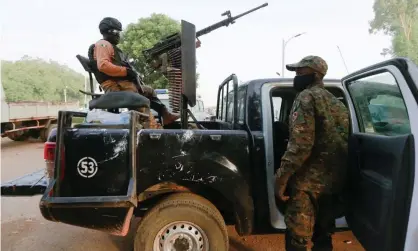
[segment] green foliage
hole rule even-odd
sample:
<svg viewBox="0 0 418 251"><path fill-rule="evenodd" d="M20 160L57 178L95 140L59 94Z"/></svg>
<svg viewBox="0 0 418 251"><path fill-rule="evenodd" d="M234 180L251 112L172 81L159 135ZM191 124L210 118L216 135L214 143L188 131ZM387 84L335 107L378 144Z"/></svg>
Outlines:
<svg viewBox="0 0 418 251"><path fill-rule="evenodd" d="M373 8L375 15L374 19L370 23L369 33L374 33L378 31L382 31L386 34L392 36L392 47L383 49L382 55L386 55L388 54L394 56L408 57L418 65L418 0L375 0Z"/></svg>
<svg viewBox="0 0 418 251"><path fill-rule="evenodd" d="M370 104L375 105L382 105L388 107L400 108L405 109L405 105L403 99L399 97L396 97L388 95L379 95L375 98L370 100Z"/></svg>
<svg viewBox="0 0 418 251"><path fill-rule="evenodd" d="M151 47L161 39L172 34L180 31L181 27L180 22L171 18L167 15L154 13L150 17L144 18L140 18L137 23L129 24L123 33L119 47L135 61L135 66L144 76L144 82L154 88L167 88L168 81L160 72L152 70L146 63L142 51Z"/></svg>
<svg viewBox="0 0 418 251"><path fill-rule="evenodd" d="M2 83L6 98L8 102L19 101L64 101L64 91L66 85L67 87L67 101L83 101L83 95L78 90L84 90L84 76L65 66L53 61L47 62L41 59L34 59L26 56L19 60L14 62L1 60L1 69Z"/></svg>
<svg viewBox="0 0 418 251"><path fill-rule="evenodd" d="M135 66L144 76L145 83L155 88L166 88L168 81L161 73L154 71L146 64L145 59L142 53L142 50L152 47L157 42L164 37L180 31L180 23L177 21L163 14L154 14L146 18L140 18L137 23L129 24L123 33L120 45L119 45L122 50L135 60Z"/></svg>

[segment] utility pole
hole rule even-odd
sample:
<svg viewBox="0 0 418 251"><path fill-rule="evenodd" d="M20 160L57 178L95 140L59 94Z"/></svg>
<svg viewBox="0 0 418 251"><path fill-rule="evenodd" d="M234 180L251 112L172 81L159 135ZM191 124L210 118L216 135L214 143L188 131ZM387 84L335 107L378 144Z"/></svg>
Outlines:
<svg viewBox="0 0 418 251"><path fill-rule="evenodd" d="M306 33L307 32L302 32L304 33L300 33L295 35L291 37L285 41L286 40L282 39L282 76L284 79L285 73L285 48L288 42L292 39L300 36Z"/></svg>
<svg viewBox="0 0 418 251"><path fill-rule="evenodd" d="M85 75L84 82L84 90L86 93L87 87L87 78ZM84 108L88 107L87 106L87 96L88 95L84 94Z"/></svg>
<svg viewBox="0 0 418 251"><path fill-rule="evenodd" d="M65 86L64 91L64 102L67 103L67 86Z"/></svg>
<svg viewBox="0 0 418 251"><path fill-rule="evenodd" d="M281 73L282 77L283 78L284 78L285 66L285 46L286 44L284 39L282 39L282 75Z"/></svg>

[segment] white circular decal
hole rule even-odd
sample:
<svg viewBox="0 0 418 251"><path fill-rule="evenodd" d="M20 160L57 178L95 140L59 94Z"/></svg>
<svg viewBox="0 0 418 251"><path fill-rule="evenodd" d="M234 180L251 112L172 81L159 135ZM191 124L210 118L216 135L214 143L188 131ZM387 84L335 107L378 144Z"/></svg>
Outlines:
<svg viewBox="0 0 418 251"><path fill-rule="evenodd" d="M80 159L77 165L77 170L80 175L85 178L90 178L94 176L97 173L98 169L98 165L96 161L93 158L89 157L85 157L81 159Z"/></svg>

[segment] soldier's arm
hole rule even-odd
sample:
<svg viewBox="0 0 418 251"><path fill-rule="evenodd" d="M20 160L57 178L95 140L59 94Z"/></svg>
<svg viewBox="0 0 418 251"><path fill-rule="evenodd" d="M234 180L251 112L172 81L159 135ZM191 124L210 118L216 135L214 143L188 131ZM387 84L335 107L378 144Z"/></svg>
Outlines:
<svg viewBox="0 0 418 251"><path fill-rule="evenodd" d="M112 46L109 42L102 40L95 44L95 51L97 63L97 68L102 72L110 76L119 77L126 76L127 72L126 67L114 65L112 62L112 58L114 55L114 50Z"/></svg>
<svg viewBox="0 0 418 251"><path fill-rule="evenodd" d="M344 141L347 142L348 138L349 130L349 120L348 111L344 104L341 101L337 100L336 101L334 105L333 103L333 107L334 113L336 117L337 128L336 128L338 132L341 136Z"/></svg>
<svg viewBox="0 0 418 251"><path fill-rule="evenodd" d="M299 103L294 112L290 117L293 121L293 126L291 130L287 149L282 158L281 167L281 174L289 176L296 172L309 157L315 140L315 128L314 103L310 92L302 92L295 101Z"/></svg>

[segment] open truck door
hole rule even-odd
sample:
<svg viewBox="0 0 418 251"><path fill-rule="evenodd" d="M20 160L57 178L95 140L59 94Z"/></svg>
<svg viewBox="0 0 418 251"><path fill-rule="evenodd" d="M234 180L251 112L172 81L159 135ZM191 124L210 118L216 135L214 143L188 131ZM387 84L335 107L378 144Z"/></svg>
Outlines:
<svg viewBox="0 0 418 251"><path fill-rule="evenodd" d="M401 250L416 250L418 218L414 213L418 205L418 188L414 183L417 178L417 162L415 157L418 153L417 139L418 135L418 67L410 60L403 58L395 58L358 71L341 79L347 92L351 117L352 134L349 140L349 163L347 193L347 207L346 216L347 222L356 237L366 250L370 251Z"/></svg>

